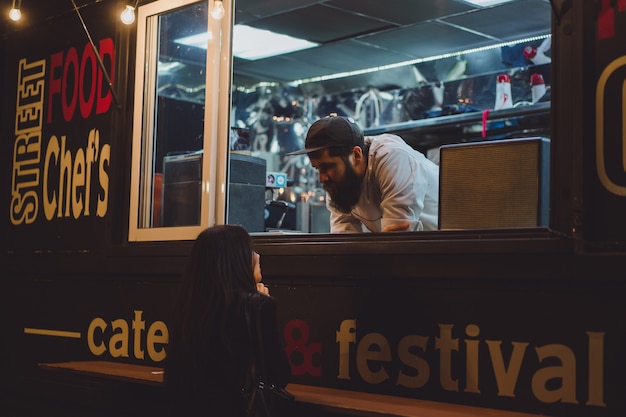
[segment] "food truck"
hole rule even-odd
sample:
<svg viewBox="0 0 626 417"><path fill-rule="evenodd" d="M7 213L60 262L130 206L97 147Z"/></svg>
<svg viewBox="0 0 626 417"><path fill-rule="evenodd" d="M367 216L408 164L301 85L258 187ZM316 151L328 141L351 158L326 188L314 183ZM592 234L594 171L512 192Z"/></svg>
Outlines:
<svg viewBox="0 0 626 417"><path fill-rule="evenodd" d="M174 294L195 236L211 224L243 224L263 257L263 277L276 301L293 377L290 385L298 415L399 415L614 417L626 414L625 386L626 248L626 92L626 0L515 0L479 4L468 0L370 1L134 0L8 1L3 1L0 40L0 201L1 205L0 394L3 415L123 416L158 415L163 409L163 375ZM440 166L439 231L330 234L325 192L306 156L288 157L289 152L303 147L307 127L330 113L354 118L367 135L395 133ZM244 36L253 28L307 40L300 48L254 57L288 41ZM16 22L7 17L11 7L22 14Z"/></svg>

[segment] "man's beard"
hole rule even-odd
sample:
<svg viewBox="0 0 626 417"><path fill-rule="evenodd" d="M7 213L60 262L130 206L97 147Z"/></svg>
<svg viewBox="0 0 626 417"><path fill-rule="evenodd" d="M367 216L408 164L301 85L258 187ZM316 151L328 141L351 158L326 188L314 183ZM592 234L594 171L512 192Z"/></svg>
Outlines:
<svg viewBox="0 0 626 417"><path fill-rule="evenodd" d="M329 203L331 206L344 213L349 213L359 200L361 193L362 178L358 176L356 172L348 160L344 161L346 168L344 178L339 182L327 182L323 185L325 190L329 194L331 199Z"/></svg>

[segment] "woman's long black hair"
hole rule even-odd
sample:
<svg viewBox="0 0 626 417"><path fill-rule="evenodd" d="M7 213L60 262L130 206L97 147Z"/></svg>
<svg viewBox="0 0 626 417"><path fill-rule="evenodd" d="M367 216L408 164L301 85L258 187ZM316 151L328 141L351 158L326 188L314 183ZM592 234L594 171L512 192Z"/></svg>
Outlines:
<svg viewBox="0 0 626 417"><path fill-rule="evenodd" d="M251 292L256 292L253 264L253 243L248 233L242 226L232 225L221 225L208 228L199 234L192 248L187 269L181 281L179 297L175 307L173 325L170 331L170 340L165 377L168 385L174 385L176 391L180 391L193 395L193 391L200 388L210 361L216 359L213 355L217 352L229 352L228 324L230 316L240 311L243 300Z"/></svg>

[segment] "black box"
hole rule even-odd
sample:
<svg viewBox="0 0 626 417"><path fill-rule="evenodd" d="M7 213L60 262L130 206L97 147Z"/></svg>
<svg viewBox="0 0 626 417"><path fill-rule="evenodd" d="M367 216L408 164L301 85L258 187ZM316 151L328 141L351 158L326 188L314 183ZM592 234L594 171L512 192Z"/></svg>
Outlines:
<svg viewBox="0 0 626 417"><path fill-rule="evenodd" d="M165 156L163 164L163 184L161 212L162 218L161 224L166 227L200 225L200 205L202 170L202 151Z"/></svg>
<svg viewBox="0 0 626 417"><path fill-rule="evenodd" d="M265 194L266 172L266 160L262 158L254 157L247 155L234 153L230 155L229 182L227 220L227 224L240 224L249 232L260 232L265 231Z"/></svg>

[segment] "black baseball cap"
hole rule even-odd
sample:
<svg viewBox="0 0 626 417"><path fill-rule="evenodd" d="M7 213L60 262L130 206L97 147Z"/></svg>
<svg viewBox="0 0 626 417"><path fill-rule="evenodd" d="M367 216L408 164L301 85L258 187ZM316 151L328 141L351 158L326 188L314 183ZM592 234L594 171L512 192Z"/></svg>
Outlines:
<svg viewBox="0 0 626 417"><path fill-rule="evenodd" d="M291 152L286 154L287 156L296 155L313 152L322 149L330 147L357 146L362 146L364 142L364 135L361 129L352 118L339 116L330 116L318 120L311 125L307 133L305 141L305 148L300 150Z"/></svg>

